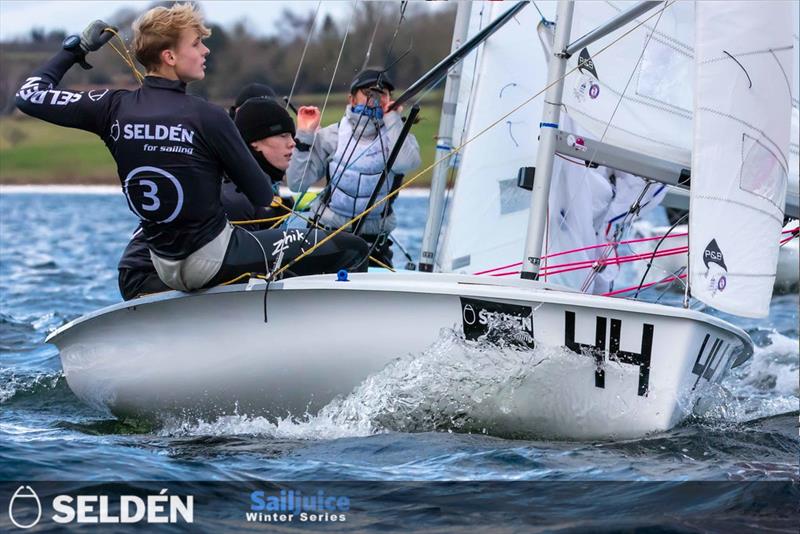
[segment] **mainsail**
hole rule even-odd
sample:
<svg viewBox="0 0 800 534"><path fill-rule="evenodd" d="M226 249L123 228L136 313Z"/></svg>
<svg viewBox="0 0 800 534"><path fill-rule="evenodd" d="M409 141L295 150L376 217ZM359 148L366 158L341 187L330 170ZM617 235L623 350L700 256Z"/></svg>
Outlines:
<svg viewBox="0 0 800 534"><path fill-rule="evenodd" d="M779 250L778 241L782 227L789 166L792 84L794 77L792 31L792 5L788 2L698 2L696 6L694 128L690 214L690 286L693 296L717 309L742 316L763 317L768 315Z"/></svg>

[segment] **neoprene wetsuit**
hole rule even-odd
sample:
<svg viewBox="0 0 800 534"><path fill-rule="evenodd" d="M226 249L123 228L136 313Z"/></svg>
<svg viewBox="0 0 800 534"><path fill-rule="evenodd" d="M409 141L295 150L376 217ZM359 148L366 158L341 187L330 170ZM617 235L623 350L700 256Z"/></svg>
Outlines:
<svg viewBox="0 0 800 534"><path fill-rule="evenodd" d="M241 229L231 229L220 201L220 176L225 173L255 206L268 206L273 198L270 180L261 170L225 111L197 97L186 95L186 83L148 75L142 87L135 90L96 90L83 92L55 89L63 76L80 56L63 49L26 79L16 96L16 105L22 112L55 124L87 130L101 137L115 159L122 188L131 210L140 218L143 235L162 280L175 289L189 290L216 285L246 272L266 272L265 262L272 264L281 250L286 263L323 236L323 232L311 232L305 242L288 237L286 232L265 230L250 234ZM367 248L364 242L340 234L299 263L294 273L334 272L341 268L357 270L366 258Z"/></svg>

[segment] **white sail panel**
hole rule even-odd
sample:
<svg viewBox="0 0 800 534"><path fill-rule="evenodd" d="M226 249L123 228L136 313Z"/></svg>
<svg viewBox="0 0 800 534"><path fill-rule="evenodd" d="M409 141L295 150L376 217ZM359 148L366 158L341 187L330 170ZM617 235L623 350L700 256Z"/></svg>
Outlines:
<svg viewBox="0 0 800 534"><path fill-rule="evenodd" d="M535 164L543 100L540 96L465 147L450 204L449 223L437 257L438 270L471 273L517 264L522 258L531 194L516 185L518 168ZM543 31L536 10L526 9L469 57L463 67L456 122L463 125L462 141L472 138L503 115L546 87L547 57L540 44L547 50L551 49L552 31ZM594 169L556 159L550 195L545 254L567 251L605 242L608 223L622 213L638 198L644 186L641 178L602 167ZM617 270L609 267L586 288L587 270L569 271L555 267L559 274L543 274L546 281L592 292L608 291L608 279ZM473 35L508 8L504 3L475 2L472 6L469 34ZM557 265L597 259L605 250L598 248L561 255L544 265ZM563 113L561 120L562 128L588 138L594 137ZM652 187L642 201L644 213L661 199L651 200L660 187ZM555 15L555 2L536 3L550 20ZM510 274L520 269L515 266L492 272ZM609 180L611 173L616 175L616 189ZM541 31L539 38L531 30L538 27Z"/></svg>
<svg viewBox="0 0 800 534"><path fill-rule="evenodd" d="M516 179L519 167L535 165L538 130L543 97L540 96L467 145L460 156L459 171L451 201L448 228L439 254L441 270L470 273L521 260L524 248L524 236L531 193L518 187ZM479 48L475 74L470 84L462 81L461 92L470 96L459 100L459 107L467 114L461 142L469 140L546 86L546 61L535 30L541 18L530 5ZM477 2L472 5L471 34L509 9L508 2ZM548 18L554 18L554 4L544 2L540 7Z"/></svg>
<svg viewBox="0 0 800 534"><path fill-rule="evenodd" d="M577 66L582 54L587 54L592 61L592 68L582 68L566 76L563 101L570 115L596 139L634 151L683 164L689 166L691 156L692 92L693 62L693 2L673 2L659 14L659 6L573 55L568 64L568 73ZM577 2L574 15L572 35L576 37L586 34L602 23L612 19L638 2L598 2Z"/></svg>
<svg viewBox="0 0 800 534"><path fill-rule="evenodd" d="M748 317L767 317L778 259L778 241L783 222L783 209L788 178L792 80L794 76L792 43L793 17L791 2L701 2L696 4L694 125L690 211L690 285L693 296L722 311Z"/></svg>

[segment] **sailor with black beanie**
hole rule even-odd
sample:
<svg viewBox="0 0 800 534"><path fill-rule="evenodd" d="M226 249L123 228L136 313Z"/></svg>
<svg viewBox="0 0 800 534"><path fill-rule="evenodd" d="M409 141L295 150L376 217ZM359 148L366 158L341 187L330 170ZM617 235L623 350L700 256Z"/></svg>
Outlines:
<svg viewBox="0 0 800 534"><path fill-rule="evenodd" d="M229 114L232 119L235 118L237 110L248 100L252 98L261 97L277 98L277 94L270 86L259 83L250 83L241 89L235 100L234 105L229 108Z"/></svg>
<svg viewBox="0 0 800 534"><path fill-rule="evenodd" d="M237 110L235 124L260 167L276 185L282 180L289 164L294 146L295 125L290 116L280 104L268 97L256 97L248 100ZM291 229L291 237L284 231L271 228L274 222L236 225L224 264L209 285L214 285L228 281L243 271L264 272L264 251L269 255L270 265L275 259L275 250L285 250L286 262L323 238L327 234L316 230L309 232L304 243L300 239L305 231ZM352 235L337 235L312 255L298 263L291 274L311 274L334 272L341 268L352 270L366 270L367 244L362 240ZM137 231L123 254L119 264L119 288L124 299L128 300L143 294L170 290L159 278L152 264L141 232ZM229 221L264 220L287 214L292 208L292 199L275 196L271 206L254 206L228 177L223 177L221 200ZM285 207L278 205L279 198Z"/></svg>
<svg viewBox="0 0 800 534"><path fill-rule="evenodd" d="M295 125L291 117L281 105L271 98L265 97L256 97L248 100L239 107L235 120L237 128L261 168L272 180L275 195L272 207L255 207L228 177L224 177L222 188L222 202L230 221L237 221L270 219L287 213L293 204L292 197L279 197L279 184L284 179L285 171L289 164L294 146ZM249 230L271 227L273 223L255 224L242 226ZM277 202L282 203L284 207L277 206Z"/></svg>

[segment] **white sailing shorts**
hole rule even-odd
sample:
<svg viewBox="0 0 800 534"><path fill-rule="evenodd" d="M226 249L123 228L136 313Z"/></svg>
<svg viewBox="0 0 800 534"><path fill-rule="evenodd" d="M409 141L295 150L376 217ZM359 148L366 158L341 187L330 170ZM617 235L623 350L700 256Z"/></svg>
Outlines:
<svg viewBox="0 0 800 534"><path fill-rule="evenodd" d="M233 225L227 224L222 232L211 241L182 260L170 260L162 258L150 251L151 260L160 279L170 288L183 291L190 291L202 288L207 283L216 275L223 263L233 231Z"/></svg>

